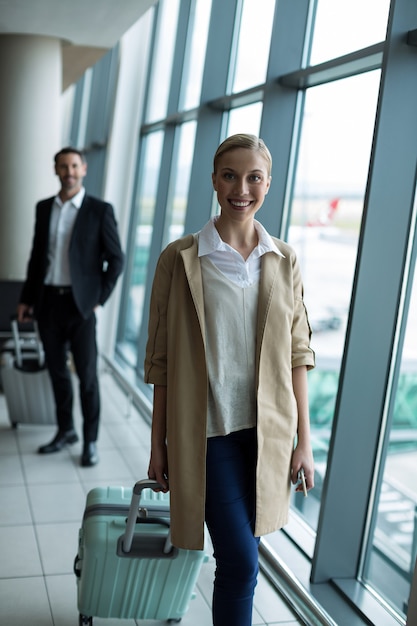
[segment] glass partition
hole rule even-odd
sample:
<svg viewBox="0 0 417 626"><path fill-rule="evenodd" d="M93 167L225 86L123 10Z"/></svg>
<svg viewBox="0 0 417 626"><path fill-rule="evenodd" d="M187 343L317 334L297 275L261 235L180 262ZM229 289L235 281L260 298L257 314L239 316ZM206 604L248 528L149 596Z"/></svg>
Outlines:
<svg viewBox="0 0 417 626"><path fill-rule="evenodd" d="M119 348L123 353L123 357L134 367L137 361L137 342L142 319L145 288L150 247L151 243L156 203L156 198L164 134L161 130L150 134L143 139L141 164L138 182L137 186L139 190L134 207L134 224L131 235L135 239L132 243L132 251L128 270L130 279L129 283L123 334Z"/></svg>
<svg viewBox="0 0 417 626"><path fill-rule="evenodd" d="M194 7L194 18L192 22L192 31L189 35L189 44L185 58L185 64L182 79L182 97L180 103L180 109L186 110L195 107L199 104L201 91L207 40L210 21L211 0L196 0Z"/></svg>
<svg viewBox="0 0 417 626"><path fill-rule="evenodd" d="M259 0L244 0L243 8L240 22L235 26L238 30L238 38L236 62L234 72L232 93L236 93L265 82L268 64L275 4L275 0L263 0L260 8Z"/></svg>
<svg viewBox="0 0 417 626"><path fill-rule="evenodd" d="M164 118L167 112L169 92L171 81L171 74L176 36L176 32L179 9L179 0L160 0L158 7L158 18L156 40L154 48L154 55L151 63L150 72L150 80L149 95L146 113L146 122L152 122Z"/></svg>
<svg viewBox="0 0 417 626"><path fill-rule="evenodd" d="M342 56L355 50L364 48L385 40L390 3L390 0L318 0L314 31L314 35L310 63L314 65L328 60L332 58Z"/></svg>
<svg viewBox="0 0 417 626"><path fill-rule="evenodd" d="M381 466L382 477L377 494L372 530L366 556L363 576L365 581L380 594L397 610L406 615L411 582L417 555L417 489L415 477L415 471L417 467L417 276L414 274L397 384L393 401L391 423L386 454Z"/></svg>
<svg viewBox="0 0 417 626"><path fill-rule="evenodd" d="M166 216L165 233L163 244L164 247L173 240L177 239L183 235L185 218L187 209L187 201L194 147L196 127L197 123L193 121L184 124L178 129L177 146L171 169L171 185L173 185L174 192L168 204Z"/></svg>
<svg viewBox="0 0 417 626"><path fill-rule="evenodd" d="M258 135L260 127L263 106L263 102L257 102L252 104L232 109L229 113L228 119L227 134L229 136L238 133L248 133Z"/></svg>
<svg viewBox="0 0 417 626"><path fill-rule="evenodd" d="M310 525L316 530L334 411L355 266L375 117L380 75L379 71L339 81L311 89L307 91L292 206L288 240L297 253L303 277L306 304L313 332L312 346L316 353L316 368L309 373L309 388L311 423L316 472L316 487L306 502L297 494L293 494L293 504L303 514Z"/></svg>

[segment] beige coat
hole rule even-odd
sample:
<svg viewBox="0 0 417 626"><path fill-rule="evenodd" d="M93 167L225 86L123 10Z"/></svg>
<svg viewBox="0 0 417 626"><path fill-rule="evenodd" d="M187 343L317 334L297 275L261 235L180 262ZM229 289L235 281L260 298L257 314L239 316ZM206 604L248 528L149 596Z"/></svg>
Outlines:
<svg viewBox="0 0 417 626"><path fill-rule="evenodd" d="M196 237L189 235L167 246L161 255L155 273L150 309L149 334L145 362L145 382L167 387L167 435L172 534L174 546L192 549L203 549L204 535L206 431L208 384L205 356L205 327L202 279ZM258 456L257 464L255 536L259 536L276 530L287 522L290 492L290 466L297 426L297 410L292 385L292 368L303 365L314 368L314 354L309 345L311 332L304 305L300 270L293 250L281 240L274 240L285 258L271 252L263 255L259 295L257 327L256 368Z"/></svg>

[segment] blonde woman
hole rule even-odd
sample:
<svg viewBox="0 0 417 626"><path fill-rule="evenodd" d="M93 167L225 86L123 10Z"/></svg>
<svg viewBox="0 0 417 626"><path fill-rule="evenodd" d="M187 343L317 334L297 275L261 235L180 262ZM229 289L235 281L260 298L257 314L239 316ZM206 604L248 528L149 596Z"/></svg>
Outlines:
<svg viewBox="0 0 417 626"><path fill-rule="evenodd" d="M252 135L232 135L220 145L215 155L212 179L221 213L208 222L198 234L186 236L170 244L161 254L155 273L150 309L149 333L145 363L145 380L155 386L149 477L158 480L171 495L172 540L175 546L191 549L203 549L205 521L212 540L216 565L213 598L213 625L218 626L251 626L253 598L257 578L259 537L283 526L287 522L291 481L299 492L298 473L303 467L308 490L314 486L314 467L311 447L307 392L307 369L314 367L314 354L310 347L311 332L304 303L300 270L293 250L284 242L270 236L255 218L271 185L271 155L263 141Z"/></svg>

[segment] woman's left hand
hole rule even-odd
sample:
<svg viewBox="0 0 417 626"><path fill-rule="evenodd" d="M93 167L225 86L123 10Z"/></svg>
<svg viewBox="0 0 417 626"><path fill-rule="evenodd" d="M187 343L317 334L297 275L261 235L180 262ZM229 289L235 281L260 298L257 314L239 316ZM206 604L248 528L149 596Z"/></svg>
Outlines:
<svg viewBox="0 0 417 626"><path fill-rule="evenodd" d="M298 492L303 491L303 486L301 480L299 483L299 472L303 468L305 477L307 491L314 487L314 462L312 452L310 447L306 449L299 445L298 444L293 453L291 464L291 480L294 485L297 485L295 491Z"/></svg>

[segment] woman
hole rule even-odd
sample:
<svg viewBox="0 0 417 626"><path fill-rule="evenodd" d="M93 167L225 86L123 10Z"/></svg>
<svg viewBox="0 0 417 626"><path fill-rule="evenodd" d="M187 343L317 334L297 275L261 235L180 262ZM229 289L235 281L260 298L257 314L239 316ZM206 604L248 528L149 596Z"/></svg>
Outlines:
<svg viewBox="0 0 417 626"><path fill-rule="evenodd" d="M171 527L174 546L191 549L203 549L205 520L213 543L216 566L213 599L213 625L218 626L250 626L254 591L257 579L259 537L283 526L287 522L291 480L299 492L298 475L303 467L308 490L314 486L314 469L310 438L307 390L307 369L314 367L314 354L309 345L311 333L304 304L300 272L294 252L286 243L271 237L255 219L271 184L271 156L263 141L252 135L232 135L220 145L215 155L212 179L220 207L220 214L208 222L198 234L186 236L170 244L161 254L155 273L150 309L149 334L145 364L145 381L155 384L149 477L158 480L171 494Z"/></svg>

